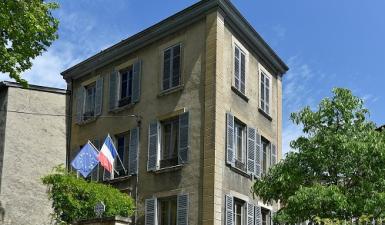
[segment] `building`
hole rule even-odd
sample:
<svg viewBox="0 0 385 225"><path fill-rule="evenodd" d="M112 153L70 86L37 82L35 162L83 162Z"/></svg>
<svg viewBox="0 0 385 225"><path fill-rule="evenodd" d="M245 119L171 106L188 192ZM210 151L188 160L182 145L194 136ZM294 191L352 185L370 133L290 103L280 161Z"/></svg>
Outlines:
<svg viewBox="0 0 385 225"><path fill-rule="evenodd" d="M95 171L91 178L104 180L133 196L137 202L136 224L157 225L168 224L210 225L269 224L271 213L277 210L278 204L266 205L250 192L253 182L281 158L282 94L282 76L289 69L244 18L229 0L203 0L178 13L62 72L71 93L68 100L70 111L68 153L69 161L75 157L80 147L90 139L97 147L109 133L113 137L126 170L118 162L113 176L100 169Z"/></svg>
<svg viewBox="0 0 385 225"><path fill-rule="evenodd" d="M65 163L66 149L65 151L66 142L65 113L66 91L61 89L31 85L27 88L23 88L17 83L2 81L0 84L0 224L51 224L50 213L52 213L51 205L46 194L46 188L41 181L41 177L51 172L53 167Z"/></svg>

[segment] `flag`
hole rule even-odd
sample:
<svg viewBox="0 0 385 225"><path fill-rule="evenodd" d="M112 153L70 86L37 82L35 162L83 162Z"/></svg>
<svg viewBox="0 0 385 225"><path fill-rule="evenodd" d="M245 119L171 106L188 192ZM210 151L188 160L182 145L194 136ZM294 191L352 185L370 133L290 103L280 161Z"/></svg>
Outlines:
<svg viewBox="0 0 385 225"><path fill-rule="evenodd" d="M82 176L86 178L98 164L98 160L97 156L98 156L96 149L89 142L84 146L83 146L79 153L77 155L72 161L71 164L74 169L82 174Z"/></svg>
<svg viewBox="0 0 385 225"><path fill-rule="evenodd" d="M103 145L99 153L98 158L99 161L104 168L112 174L114 161L117 154L117 152L112 140L110 136L108 135L105 140Z"/></svg>

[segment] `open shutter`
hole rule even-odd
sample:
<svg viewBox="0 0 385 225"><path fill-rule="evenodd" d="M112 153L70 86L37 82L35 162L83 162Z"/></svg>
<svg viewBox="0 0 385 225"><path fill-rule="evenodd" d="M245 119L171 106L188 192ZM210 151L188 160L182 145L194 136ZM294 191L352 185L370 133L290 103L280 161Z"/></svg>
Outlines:
<svg viewBox="0 0 385 225"><path fill-rule="evenodd" d="M255 176L259 178L261 177L261 159L262 155L261 150L262 152L261 140L261 136L257 131L256 134L256 144L255 161Z"/></svg>
<svg viewBox="0 0 385 225"><path fill-rule="evenodd" d="M225 225L234 225L234 218L233 211L234 201L233 197L229 195L225 195Z"/></svg>
<svg viewBox="0 0 385 225"><path fill-rule="evenodd" d="M245 93L245 77L246 73L245 66L245 55L242 51L241 54L241 69L240 69L241 71L240 76L241 74L240 79L240 90L244 95Z"/></svg>
<svg viewBox="0 0 385 225"><path fill-rule="evenodd" d="M152 122L154 123L150 123L149 127L148 146L148 155L147 170L150 171L154 171L157 169L158 159L157 161L158 156L158 152L159 132L159 123L157 122Z"/></svg>
<svg viewBox="0 0 385 225"><path fill-rule="evenodd" d="M97 116L101 115L102 111L103 92L103 77L101 77L96 81L95 94L95 115Z"/></svg>
<svg viewBox="0 0 385 225"><path fill-rule="evenodd" d="M256 131L254 128L248 127L247 130L247 171L251 176L255 175L255 165L256 155L255 157L256 151Z"/></svg>
<svg viewBox="0 0 385 225"><path fill-rule="evenodd" d="M133 68L133 72L132 89L132 95L133 103L135 103L139 102L140 98L141 82L141 64L142 64L141 60L138 60L134 63Z"/></svg>
<svg viewBox="0 0 385 225"><path fill-rule="evenodd" d="M239 54L240 56L240 51L238 47L235 47L234 52L234 84L237 89L239 89L240 85L240 59Z"/></svg>
<svg viewBox="0 0 385 225"><path fill-rule="evenodd" d="M247 221L246 225L254 225L254 213L255 209L254 208L254 204L248 202L247 205Z"/></svg>
<svg viewBox="0 0 385 225"><path fill-rule="evenodd" d="M145 225L157 225L157 200L156 198L152 198L150 199L146 199L145 202Z"/></svg>
<svg viewBox="0 0 385 225"><path fill-rule="evenodd" d="M227 144L226 158L226 162L231 165L233 166L234 164L234 117L231 113L227 113L227 124L226 128L227 132L226 139Z"/></svg>
<svg viewBox="0 0 385 225"><path fill-rule="evenodd" d="M111 110L115 109L118 105L118 73L115 69L114 71L112 71L109 77L109 109Z"/></svg>
<svg viewBox="0 0 385 225"><path fill-rule="evenodd" d="M183 195L178 195L177 202L177 224L180 225L188 225L188 207L189 203L188 196L187 194L181 194Z"/></svg>
<svg viewBox="0 0 385 225"><path fill-rule="evenodd" d="M272 166L276 164L277 162L277 150L275 145L273 143L271 146L271 153L270 162L271 160L270 165Z"/></svg>
<svg viewBox="0 0 385 225"><path fill-rule="evenodd" d="M254 224L257 225L262 225L262 218L261 207L256 205L254 208L255 210L254 214L255 214L254 218L255 218Z"/></svg>
<svg viewBox="0 0 385 225"><path fill-rule="evenodd" d="M168 50L164 51L163 66L163 75L162 86L162 90L166 90L170 88L171 72L171 49L166 49Z"/></svg>
<svg viewBox="0 0 385 225"><path fill-rule="evenodd" d="M130 131L129 153L129 166L128 170L130 175L137 174L138 174L138 162L139 144L139 127L136 127Z"/></svg>
<svg viewBox="0 0 385 225"><path fill-rule="evenodd" d="M178 141L179 141L178 145L179 147L178 152L179 156L178 158L179 164L187 163L188 159L189 139L189 112L187 112L182 114L179 117L179 137Z"/></svg>
<svg viewBox="0 0 385 225"><path fill-rule="evenodd" d="M84 103L85 99L84 100L85 94L85 88L82 86L78 88L76 92L76 121L78 124L82 122L83 120Z"/></svg>

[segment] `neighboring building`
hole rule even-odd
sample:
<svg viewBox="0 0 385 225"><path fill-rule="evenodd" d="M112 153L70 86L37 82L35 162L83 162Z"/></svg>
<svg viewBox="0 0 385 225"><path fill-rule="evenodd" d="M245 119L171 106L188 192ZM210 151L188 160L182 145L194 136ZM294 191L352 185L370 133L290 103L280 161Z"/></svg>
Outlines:
<svg viewBox="0 0 385 225"><path fill-rule="evenodd" d="M240 225L269 224L271 213L277 210L278 204L266 205L250 192L252 183L281 158L282 94L282 76L289 69L228 0L202 0L190 7L62 72L71 92L68 110L73 119L69 124L68 160L75 158L80 146L91 140L99 147L108 133L115 139L118 152L126 168L126 173L118 162L115 169L119 172L111 175L100 169L94 172L91 178L105 180L133 196L137 202L136 224L157 225L207 225L212 224Z"/></svg>
<svg viewBox="0 0 385 225"><path fill-rule="evenodd" d="M28 89L22 88L19 84L4 81L0 83L0 224L8 225L25 224L38 224L40 225L51 224L50 213L52 213L51 203L46 193L47 189L41 182L41 177L51 172L53 167L65 163L66 130L65 123L65 115L66 91L61 89L30 85Z"/></svg>
<svg viewBox="0 0 385 225"><path fill-rule="evenodd" d="M383 125L379 127L375 130L382 131L385 129L385 125Z"/></svg>

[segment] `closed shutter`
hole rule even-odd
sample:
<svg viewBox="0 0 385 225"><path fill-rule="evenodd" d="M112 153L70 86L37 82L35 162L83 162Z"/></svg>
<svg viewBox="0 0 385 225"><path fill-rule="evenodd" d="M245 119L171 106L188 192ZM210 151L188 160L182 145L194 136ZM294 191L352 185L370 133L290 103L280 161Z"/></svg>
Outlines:
<svg viewBox="0 0 385 225"><path fill-rule="evenodd" d="M139 145L139 128L137 127L130 131L129 153L129 166L128 170L130 175L137 174L138 172L138 163Z"/></svg>
<svg viewBox="0 0 385 225"><path fill-rule="evenodd" d="M277 162L277 150L275 145L273 143L271 146L271 163L270 161L271 166L275 165Z"/></svg>
<svg viewBox="0 0 385 225"><path fill-rule="evenodd" d="M254 224L257 225L262 225L262 217L261 208L260 206L256 206L254 207L255 211L254 213L255 213L254 219L255 218Z"/></svg>
<svg viewBox="0 0 385 225"><path fill-rule="evenodd" d="M227 129L226 140L227 144L225 145L227 146L226 153L226 162L231 165L233 166L234 164L234 117L231 113L227 113L227 126L226 131Z"/></svg>
<svg viewBox="0 0 385 225"><path fill-rule="evenodd" d="M102 111L103 92L103 77L101 77L96 81L95 94L95 115L97 116L101 115Z"/></svg>
<svg viewBox="0 0 385 225"><path fill-rule="evenodd" d="M225 198L225 225L234 225L234 217L233 213L234 201L233 197L229 195L226 195Z"/></svg>
<svg viewBox="0 0 385 225"><path fill-rule="evenodd" d="M111 110L115 109L118 105L118 72L115 70L111 72L109 79L109 109Z"/></svg>
<svg viewBox="0 0 385 225"><path fill-rule="evenodd" d="M145 225L157 225L157 200L156 198L152 198L150 199L146 199L145 202Z"/></svg>
<svg viewBox="0 0 385 225"><path fill-rule="evenodd" d="M254 208L254 204L250 203L247 203L247 221L246 225L254 225L254 213L255 209Z"/></svg>
<svg viewBox="0 0 385 225"><path fill-rule="evenodd" d="M85 88L82 86L78 88L76 92L76 121L78 124L82 122L83 120L84 103L85 99L84 100L85 94Z"/></svg>
<svg viewBox="0 0 385 225"><path fill-rule="evenodd" d="M141 64L142 64L141 60L138 60L134 63L133 67L133 71L132 90L132 95L133 103L135 103L139 102L140 98L141 86Z"/></svg>
<svg viewBox="0 0 385 225"><path fill-rule="evenodd" d="M180 225L188 225L188 207L189 203L188 196L187 194L181 194L183 195L179 195L177 199L177 224Z"/></svg>
<svg viewBox="0 0 385 225"><path fill-rule="evenodd" d="M179 164L187 163L188 159L189 139L189 112L187 112L182 114L179 117L179 142L178 144L179 148L178 152L179 156L178 158Z"/></svg>
<svg viewBox="0 0 385 225"><path fill-rule="evenodd" d="M256 131L254 128L248 127L247 132L247 171L251 176L255 175L255 171L256 151Z"/></svg>
<svg viewBox="0 0 385 225"><path fill-rule="evenodd" d="M181 67L181 45L176 45L178 46L173 47L172 58L172 87L175 87L179 85L180 84L181 76L180 70L181 71L180 65Z"/></svg>
<svg viewBox="0 0 385 225"><path fill-rule="evenodd" d="M261 136L257 131L256 133L256 142L255 165L255 173L256 177L260 178L261 176L261 163L262 155L261 150L262 152L261 140Z"/></svg>
<svg viewBox="0 0 385 225"><path fill-rule="evenodd" d="M150 171L155 171L157 168L158 160L158 156L159 128L159 124L158 122L154 122L149 125L148 148L148 155L147 170Z"/></svg>

